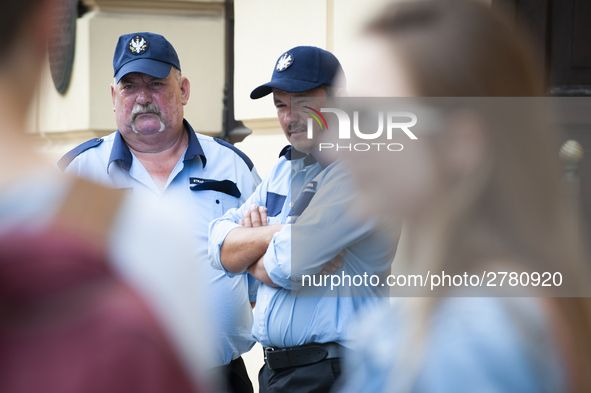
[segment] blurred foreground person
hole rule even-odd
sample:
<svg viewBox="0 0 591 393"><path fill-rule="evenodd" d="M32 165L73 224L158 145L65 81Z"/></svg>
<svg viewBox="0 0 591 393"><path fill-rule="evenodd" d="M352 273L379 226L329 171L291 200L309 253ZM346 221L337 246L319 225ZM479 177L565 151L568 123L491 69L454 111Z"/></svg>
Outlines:
<svg viewBox="0 0 591 393"><path fill-rule="evenodd" d="M0 13L0 117L2 121L0 128L0 391L7 393L57 392L64 393L95 392L195 392L204 386L198 374L200 346L190 335L200 335L199 324L187 317L195 309L184 301L193 293L182 288L193 288L195 284L186 281L190 253L189 240L178 234L180 224L149 204L133 199L128 195L61 175L35 153L25 135L27 115L45 63L46 44L58 8L53 0L21 0L4 4ZM175 252L163 254L164 246L173 248ZM163 258L169 258L166 266L158 267ZM139 294L125 285L119 277L128 282ZM155 226L165 233L154 231Z"/></svg>
<svg viewBox="0 0 591 393"><path fill-rule="evenodd" d="M404 151L388 154L359 155L345 154L362 195L357 206L365 214L379 212L406 220L399 260L414 272L476 273L485 271L534 272L541 267L554 267L554 271L569 271L582 256L572 246L562 191L561 175L551 133L539 128L489 128L469 113L457 111L452 107L428 135L417 133L418 139L404 144ZM341 392L591 392L590 306L586 298L550 298L553 292L540 287L524 287L519 295L539 297L490 297L491 290L449 286L436 292L423 291L424 298L398 298L391 308L369 314L358 323L359 346L347 358ZM480 2L464 0L429 0L393 3L368 25L359 54L359 69L349 74L351 96L414 97L533 97L543 95L540 75L524 40L502 16Z"/></svg>

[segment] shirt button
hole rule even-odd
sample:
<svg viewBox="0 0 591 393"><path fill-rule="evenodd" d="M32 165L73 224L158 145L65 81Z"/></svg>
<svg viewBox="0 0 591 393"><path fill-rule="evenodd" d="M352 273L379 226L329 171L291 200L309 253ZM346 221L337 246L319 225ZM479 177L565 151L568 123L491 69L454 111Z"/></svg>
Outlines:
<svg viewBox="0 0 591 393"><path fill-rule="evenodd" d="M267 300L268 296L266 295L264 295L264 300Z"/></svg>
<svg viewBox="0 0 591 393"><path fill-rule="evenodd" d="M290 202L289 206L292 207L293 207L294 203L292 202Z"/></svg>
<svg viewBox="0 0 591 393"><path fill-rule="evenodd" d="M216 204L219 204L220 203L219 199L216 199Z"/></svg>

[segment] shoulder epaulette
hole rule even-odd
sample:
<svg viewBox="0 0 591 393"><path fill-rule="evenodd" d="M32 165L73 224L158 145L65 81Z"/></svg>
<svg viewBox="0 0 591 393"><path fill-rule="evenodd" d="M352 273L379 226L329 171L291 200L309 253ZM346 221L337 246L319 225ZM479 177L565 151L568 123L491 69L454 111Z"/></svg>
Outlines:
<svg viewBox="0 0 591 393"><path fill-rule="evenodd" d="M252 171L254 164L253 163L248 156L239 149L234 146L231 144L218 138L213 138L216 142L234 151L237 155L241 157L243 161L247 164L248 168Z"/></svg>
<svg viewBox="0 0 591 393"><path fill-rule="evenodd" d="M104 140L101 138L94 138L90 140L85 142L74 148L67 153L58 161L57 165L59 169L63 172L76 157L85 151L92 148L99 146Z"/></svg>

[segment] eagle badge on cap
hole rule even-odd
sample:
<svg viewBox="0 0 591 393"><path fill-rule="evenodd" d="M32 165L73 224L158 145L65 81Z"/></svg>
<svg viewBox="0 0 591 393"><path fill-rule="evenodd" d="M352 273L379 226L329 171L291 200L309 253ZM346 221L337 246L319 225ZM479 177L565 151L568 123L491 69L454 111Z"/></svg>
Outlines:
<svg viewBox="0 0 591 393"><path fill-rule="evenodd" d="M129 49L133 54L138 55L145 53L148 48L149 44L147 40L142 36L138 35L135 35L130 41L129 45Z"/></svg>
<svg viewBox="0 0 591 393"><path fill-rule="evenodd" d="M281 57L280 57L277 63L276 68L277 71L283 71L287 69L288 67L292 65L293 61L292 55L288 53L286 53Z"/></svg>

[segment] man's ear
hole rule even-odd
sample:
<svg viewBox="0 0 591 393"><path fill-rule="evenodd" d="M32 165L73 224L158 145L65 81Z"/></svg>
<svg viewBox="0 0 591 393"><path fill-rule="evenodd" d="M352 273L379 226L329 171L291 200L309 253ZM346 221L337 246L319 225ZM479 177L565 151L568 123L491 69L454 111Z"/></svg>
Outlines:
<svg viewBox="0 0 591 393"><path fill-rule="evenodd" d="M181 80L180 86L181 92L181 96L183 105L187 105L190 95L190 84L189 80L185 77L182 77Z"/></svg>
<svg viewBox="0 0 591 393"><path fill-rule="evenodd" d="M116 101L116 86L113 82L110 86L111 88L112 102L115 107Z"/></svg>

